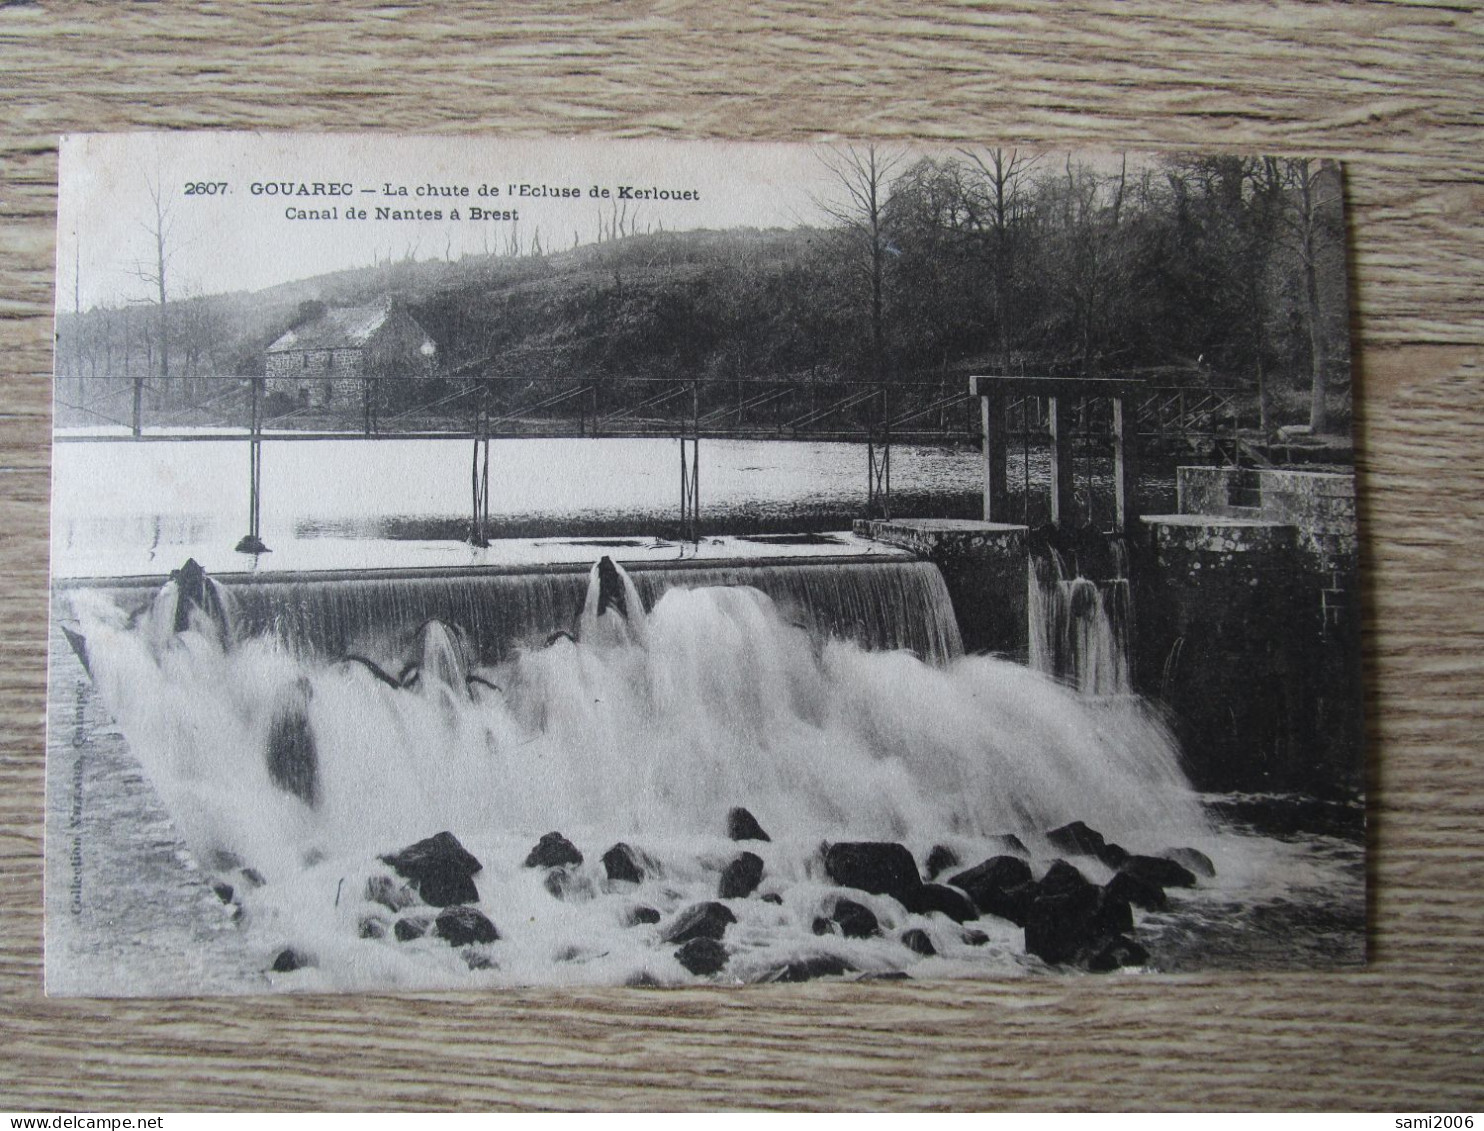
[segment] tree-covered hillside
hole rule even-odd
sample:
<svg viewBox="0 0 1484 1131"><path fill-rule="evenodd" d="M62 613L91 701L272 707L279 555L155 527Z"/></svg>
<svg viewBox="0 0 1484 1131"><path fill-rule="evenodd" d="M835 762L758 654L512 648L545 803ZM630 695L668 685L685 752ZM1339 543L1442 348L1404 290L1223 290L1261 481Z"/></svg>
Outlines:
<svg viewBox="0 0 1484 1131"><path fill-rule="evenodd" d="M262 374L266 345L319 307L397 299L438 342L442 380L485 377L604 380L643 376L866 381L945 380L966 371L1104 375L1141 373L1241 389L1267 428L1303 420L1321 431L1347 423L1349 354L1340 178L1331 163L1275 159L1177 158L1139 165L985 150L914 160L880 147L839 150L829 156L837 190L823 205L831 225L788 230L640 231L616 223L601 241L556 252L510 240L500 254L388 262L246 294L167 298L162 318L157 304L65 313L59 318L58 373L161 386L159 379Z"/></svg>

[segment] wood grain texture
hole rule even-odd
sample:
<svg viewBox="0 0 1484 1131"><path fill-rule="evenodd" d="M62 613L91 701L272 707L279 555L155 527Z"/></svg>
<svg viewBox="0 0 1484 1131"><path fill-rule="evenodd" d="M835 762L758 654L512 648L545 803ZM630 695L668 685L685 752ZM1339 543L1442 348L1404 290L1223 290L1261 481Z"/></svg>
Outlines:
<svg viewBox="0 0 1484 1131"><path fill-rule="evenodd" d="M1476 5L1439 3L1023 3L1014 7L677 3L375 7L318 4L0 8L0 615L0 1108L608 1107L1389 1108L1447 1111L1484 1104L1484 590L1484 18ZM879 136L1106 147L1238 149L1333 155L1348 161L1367 589L1366 655L1372 766L1372 964L1366 972L756 988L743 991L603 991L149 1002L46 1001L41 992L42 775L55 135L67 129L225 128L804 138Z"/></svg>

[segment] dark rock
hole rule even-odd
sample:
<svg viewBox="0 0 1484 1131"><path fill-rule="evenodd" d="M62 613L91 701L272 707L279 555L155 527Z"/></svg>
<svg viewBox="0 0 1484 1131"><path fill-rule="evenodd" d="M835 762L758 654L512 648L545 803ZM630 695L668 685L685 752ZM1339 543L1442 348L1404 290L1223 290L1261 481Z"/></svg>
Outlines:
<svg viewBox="0 0 1484 1131"><path fill-rule="evenodd" d="M1197 881L1194 874L1176 861L1161 857L1136 855L1129 858L1119 870L1145 882L1162 888L1175 887L1194 887Z"/></svg>
<svg viewBox="0 0 1484 1131"><path fill-rule="evenodd" d="M986 945L989 941L989 935L982 931L975 929L968 929L962 932L962 940L965 944L976 947Z"/></svg>
<svg viewBox="0 0 1484 1131"><path fill-rule="evenodd" d="M393 855L380 858L405 879L427 904L438 907L477 902L479 897L471 876L483 870L480 862L462 846L450 832L445 831L418 842Z"/></svg>
<svg viewBox="0 0 1484 1131"><path fill-rule="evenodd" d="M723 899L743 898L755 891L761 880L764 868L763 860L752 852L743 852L729 863L722 872L719 888L719 897Z"/></svg>
<svg viewBox="0 0 1484 1131"><path fill-rule="evenodd" d="M873 894L888 895L901 900L922 886L916 863L910 852L901 844L876 842L847 842L830 845L825 854L825 866L827 873L836 884L859 889Z"/></svg>
<svg viewBox="0 0 1484 1131"><path fill-rule="evenodd" d="M661 917L660 912L654 908L640 904L631 910L626 919L626 925L631 926L659 923Z"/></svg>
<svg viewBox="0 0 1484 1131"><path fill-rule="evenodd" d="M361 918L358 925L358 936L363 939L381 939L385 937L388 925L386 920L379 916L369 915Z"/></svg>
<svg viewBox="0 0 1484 1131"><path fill-rule="evenodd" d="M479 951L471 949L465 949L460 952L467 967L472 971L496 969L496 964L490 956Z"/></svg>
<svg viewBox="0 0 1484 1131"><path fill-rule="evenodd" d="M411 941L426 935L431 925L431 920L424 916L399 918L394 925L394 934L397 940L401 942Z"/></svg>
<svg viewBox="0 0 1484 1131"><path fill-rule="evenodd" d="M1146 910L1161 911L1167 909L1168 901L1162 887L1148 882L1131 873L1118 872L1103 889L1109 898L1118 899Z"/></svg>
<svg viewBox="0 0 1484 1131"><path fill-rule="evenodd" d="M981 893L982 903L978 904L985 913L1004 919L1018 926L1024 926L1029 913L1029 908L1037 893L1037 886L1033 881L985 894Z"/></svg>
<svg viewBox="0 0 1484 1131"><path fill-rule="evenodd" d="M627 620L630 611L628 607L628 593L623 577L618 568L609 556L605 555L598 560L596 571L599 584L597 602L597 615L601 617L608 609L613 609L619 619ZM642 614L642 608L638 612Z"/></svg>
<svg viewBox="0 0 1484 1131"><path fill-rule="evenodd" d="M1056 860L1038 883L1038 895L1054 895L1080 892L1095 887L1075 866L1064 860Z"/></svg>
<svg viewBox="0 0 1484 1131"><path fill-rule="evenodd" d="M620 842L612 846L601 858L607 875L610 880L640 883L644 878L645 872L640 854L626 843Z"/></svg>
<svg viewBox="0 0 1484 1131"><path fill-rule="evenodd" d="M868 908L854 901L844 898L837 900L831 913L830 920L838 926L845 937L854 938L869 938L880 934L879 922L875 914Z"/></svg>
<svg viewBox="0 0 1484 1131"><path fill-rule="evenodd" d="M724 905L718 902L709 901L694 905L682 912L664 932L662 936L666 942L683 943L698 938L721 939L727 927L737 921L735 915Z"/></svg>
<svg viewBox="0 0 1484 1131"><path fill-rule="evenodd" d="M1033 877L1030 867L1023 859L1008 855L1001 855L990 858L975 866L950 877L947 882L974 897L977 889L984 888L1002 889L1031 881Z"/></svg>
<svg viewBox="0 0 1484 1131"><path fill-rule="evenodd" d="M1188 847L1167 848L1157 855L1176 862L1195 875L1210 878L1216 875L1214 864L1208 856L1198 850Z"/></svg>
<svg viewBox="0 0 1484 1131"><path fill-rule="evenodd" d="M292 947L288 947L279 952L273 961L271 969L276 973L289 973L300 969L315 966L312 958L304 952Z"/></svg>
<svg viewBox="0 0 1484 1131"><path fill-rule="evenodd" d="M494 924L482 913L475 908L460 905L447 907L436 918L436 934L455 948L475 943L489 943L499 940L500 936Z"/></svg>
<svg viewBox="0 0 1484 1131"><path fill-rule="evenodd" d="M1133 932L1134 927L1132 912L1129 902L1104 888L1099 891L1098 904L1093 923L1093 933L1099 937Z"/></svg>
<svg viewBox="0 0 1484 1131"><path fill-rule="evenodd" d="M1116 869L1129 859L1130 855L1126 849L1115 843L1110 842L1104 845L1102 849L1095 854L1100 861L1110 868Z"/></svg>
<svg viewBox="0 0 1484 1131"><path fill-rule="evenodd" d="M828 954L820 954L796 960L774 969L760 979L765 982L788 983L800 983L823 977L837 977L855 971L855 967L839 956Z"/></svg>
<svg viewBox="0 0 1484 1131"><path fill-rule="evenodd" d="M970 898L954 888L939 884L927 884L907 894L903 902L909 911L919 914L934 912L942 913L957 923L962 923L979 918L979 911Z"/></svg>
<svg viewBox="0 0 1484 1131"><path fill-rule="evenodd" d="M1104 889L1092 884L1073 865L1058 860L1041 881L1031 904L1025 926L1025 950L1051 963L1068 963L1085 961L1134 928L1130 904L1118 888Z"/></svg>
<svg viewBox="0 0 1484 1131"><path fill-rule="evenodd" d="M1030 854L1029 850L1020 838L1014 834L998 834L987 839L991 846L997 849L999 854L1012 854L1028 858Z"/></svg>
<svg viewBox="0 0 1484 1131"><path fill-rule="evenodd" d="M240 874L250 887L255 888L262 887L265 881L261 874L254 868L250 867L241 868Z"/></svg>
<svg viewBox="0 0 1484 1131"><path fill-rule="evenodd" d="M833 920L823 916L816 916L813 921L811 927L813 934L820 936L831 934L835 926Z"/></svg>
<svg viewBox="0 0 1484 1131"><path fill-rule="evenodd" d="M1095 972L1108 972L1124 966L1141 966L1148 963L1149 955L1146 949L1138 943L1120 935L1108 941L1088 959L1088 970Z"/></svg>
<svg viewBox="0 0 1484 1131"><path fill-rule="evenodd" d="M728 963L728 951L722 943L712 938L698 937L689 940L679 947L675 953L676 960L690 972L695 975L706 976L717 973Z"/></svg>
<svg viewBox="0 0 1484 1131"><path fill-rule="evenodd" d="M869 972L861 974L854 981L859 982L891 982L911 980L911 975L905 971L893 970L894 971Z"/></svg>
<svg viewBox="0 0 1484 1131"><path fill-rule="evenodd" d="M760 901L776 905L782 905L784 901L782 895L776 892L770 892L760 896Z"/></svg>
<svg viewBox="0 0 1484 1131"><path fill-rule="evenodd" d="M233 901L234 891L231 885L222 881L214 881L211 886L214 893L223 904L229 904Z"/></svg>
<svg viewBox="0 0 1484 1131"><path fill-rule="evenodd" d="M766 842L772 840L750 811L741 807L734 807L727 813L727 836L734 841L753 840Z"/></svg>
<svg viewBox="0 0 1484 1131"><path fill-rule="evenodd" d="M1076 821L1046 833L1046 839L1054 847L1061 851L1076 855L1090 855L1095 856L1107 845L1103 836L1080 821Z"/></svg>
<svg viewBox="0 0 1484 1131"><path fill-rule="evenodd" d="M943 872L951 868L958 866L961 862L957 853L948 847L941 845L936 845L931 849L925 864L926 876L927 880L934 880Z"/></svg>
<svg viewBox="0 0 1484 1131"><path fill-rule="evenodd" d="M281 789L298 797L312 808L317 807L320 797L317 750L308 715L308 704L312 688L306 679L301 679L274 708L269 723L266 748L267 767L270 779Z"/></svg>
<svg viewBox="0 0 1484 1131"><path fill-rule="evenodd" d="M537 845L532 848L524 863L524 867L557 867L571 865L580 865L583 861L582 853L559 832L554 831L543 835Z"/></svg>
<svg viewBox="0 0 1484 1131"><path fill-rule="evenodd" d="M416 903L416 895L406 886L398 883L388 876L373 876L368 879L364 897L367 901L379 904L394 912L398 912Z"/></svg>
<svg viewBox="0 0 1484 1131"><path fill-rule="evenodd" d="M626 978L624 985L631 988L658 988L662 984L647 970L642 970Z"/></svg>
<svg viewBox="0 0 1484 1131"><path fill-rule="evenodd" d="M1100 940L1098 916L1102 906L1101 889L1086 879L1077 869L1063 861L1057 861L1043 878L1029 907L1024 928L1025 950L1049 963L1068 963Z"/></svg>
<svg viewBox="0 0 1484 1131"><path fill-rule="evenodd" d="M914 952L925 957L937 955L936 949L925 931L918 928L912 928L902 933L901 942Z"/></svg>
<svg viewBox="0 0 1484 1131"><path fill-rule="evenodd" d="M1023 926L1027 909L1034 892L1031 869L1025 861L1015 856L1001 855L989 859L974 867L950 877L949 883L965 891L980 912L1004 918Z"/></svg>

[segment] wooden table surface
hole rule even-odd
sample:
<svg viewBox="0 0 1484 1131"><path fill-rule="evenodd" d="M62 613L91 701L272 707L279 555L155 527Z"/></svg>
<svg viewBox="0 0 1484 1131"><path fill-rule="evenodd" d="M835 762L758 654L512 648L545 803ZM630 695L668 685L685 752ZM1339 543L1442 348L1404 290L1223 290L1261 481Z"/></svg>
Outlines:
<svg viewBox="0 0 1484 1131"><path fill-rule="evenodd" d="M1437 1112L1484 1107L1484 569L1484 15L1466 3L1043 3L977 10L962 5L611 3L360 8L338 4L0 6L0 719L0 1109L507 1107L1385 1108ZM813 139L867 136L1107 147L1254 150L1336 156L1348 162L1366 600L1371 786L1371 967L1354 973L1087 978L679 991L612 990L180 1001L48 1001L42 996L42 781L53 230L58 132L151 127Z"/></svg>

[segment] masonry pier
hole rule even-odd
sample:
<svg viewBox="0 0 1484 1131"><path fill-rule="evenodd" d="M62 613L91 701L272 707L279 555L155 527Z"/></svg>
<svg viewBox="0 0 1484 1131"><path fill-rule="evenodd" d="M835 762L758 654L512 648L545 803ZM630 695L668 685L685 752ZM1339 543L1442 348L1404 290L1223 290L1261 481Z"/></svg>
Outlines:
<svg viewBox="0 0 1484 1131"><path fill-rule="evenodd" d="M989 652L1025 663L1028 655L1029 629L1027 603L1029 573L1028 528L1024 526L966 520L938 519L865 519L854 522L854 533L909 550L938 566L947 587L966 653Z"/></svg>
<svg viewBox="0 0 1484 1131"><path fill-rule="evenodd" d="M1345 788L1359 786L1359 606L1357 598L1357 539L1353 477L1346 473L1259 469L1186 467L1178 469L1179 514L1146 516L1135 600L1139 615L1137 678L1141 688L1170 707L1196 784L1211 788Z"/></svg>

